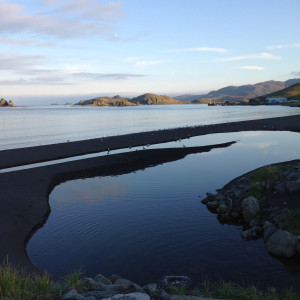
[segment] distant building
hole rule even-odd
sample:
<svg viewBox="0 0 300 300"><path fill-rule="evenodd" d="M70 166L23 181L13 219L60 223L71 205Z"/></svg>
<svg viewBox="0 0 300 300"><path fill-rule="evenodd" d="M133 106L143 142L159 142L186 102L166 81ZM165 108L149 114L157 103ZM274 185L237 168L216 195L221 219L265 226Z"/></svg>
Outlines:
<svg viewBox="0 0 300 300"><path fill-rule="evenodd" d="M265 99L267 103L282 103L287 102L287 99L283 97L276 97L272 98L267 98Z"/></svg>

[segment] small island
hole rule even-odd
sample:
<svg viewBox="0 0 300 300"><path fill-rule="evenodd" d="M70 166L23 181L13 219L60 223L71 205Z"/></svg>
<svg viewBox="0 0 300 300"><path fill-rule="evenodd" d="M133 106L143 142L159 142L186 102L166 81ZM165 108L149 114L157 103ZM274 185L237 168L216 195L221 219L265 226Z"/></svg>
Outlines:
<svg viewBox="0 0 300 300"><path fill-rule="evenodd" d="M3 98L1 98L0 103L0 107L14 107L14 104L12 100L10 100L8 101Z"/></svg>

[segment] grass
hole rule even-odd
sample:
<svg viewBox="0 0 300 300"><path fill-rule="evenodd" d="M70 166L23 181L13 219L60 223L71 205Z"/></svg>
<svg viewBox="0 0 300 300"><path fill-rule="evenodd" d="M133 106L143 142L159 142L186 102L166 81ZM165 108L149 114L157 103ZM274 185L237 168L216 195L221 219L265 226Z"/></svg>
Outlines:
<svg viewBox="0 0 300 300"><path fill-rule="evenodd" d="M297 209L292 211L291 211L285 215L284 220L283 229L292 233L296 235L300 235L300 208Z"/></svg>
<svg viewBox="0 0 300 300"><path fill-rule="evenodd" d="M218 283L212 283L205 279L196 291L195 294L205 297L209 298L213 297L217 299L240 300L293 300L300 299L300 295L292 289L289 289L277 292L265 291L251 285L245 287L235 283L222 281Z"/></svg>
<svg viewBox="0 0 300 300"><path fill-rule="evenodd" d="M20 270L11 267L7 260L0 267L0 299L7 300L43 300L52 299L61 295L69 290L74 288L80 292L84 287L80 279L83 272L76 270L68 275L61 281L54 281L48 274L36 275L31 276Z"/></svg>
<svg viewBox="0 0 300 300"><path fill-rule="evenodd" d="M250 175L250 182L260 182L270 180L278 176L280 172L281 172L285 169L284 168L283 166L273 165L268 165L270 166L266 166L257 170Z"/></svg>

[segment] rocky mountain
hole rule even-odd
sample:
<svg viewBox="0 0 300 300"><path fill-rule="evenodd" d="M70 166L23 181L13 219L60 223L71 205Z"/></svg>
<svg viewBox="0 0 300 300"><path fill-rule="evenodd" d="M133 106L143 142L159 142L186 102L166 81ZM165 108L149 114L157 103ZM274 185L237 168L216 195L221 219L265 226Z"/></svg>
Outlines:
<svg viewBox="0 0 300 300"><path fill-rule="evenodd" d="M229 100L234 101L238 101L251 98L258 97L263 95L270 94L277 91L288 87L300 81L300 77L296 79L292 79L285 81L274 81L274 80L253 84L238 86L228 86L215 91L212 91L207 94L203 95L183 95L174 98L179 99L184 99L184 101L192 101L198 99L210 99L218 101L224 101Z"/></svg>
<svg viewBox="0 0 300 300"><path fill-rule="evenodd" d="M260 101L264 101L266 97L267 98L278 97L283 97L288 99L289 100L300 100L300 79L299 82L288 87L280 90L273 93L270 93L260 97L256 97L252 100Z"/></svg>
<svg viewBox="0 0 300 300"><path fill-rule="evenodd" d="M167 96L162 96L154 94L147 93L142 95L131 99L130 102L135 104L138 105L156 105L175 104L181 104L185 102L183 102L178 100Z"/></svg>
<svg viewBox="0 0 300 300"><path fill-rule="evenodd" d="M118 96L110 97L99 97L88 100L82 100L79 102L74 105L89 106L133 106L136 104L131 103L128 98L124 98L117 95Z"/></svg>
<svg viewBox="0 0 300 300"><path fill-rule="evenodd" d="M12 100L8 101L7 101L3 98L1 98L0 103L0 107L13 107L14 105L13 101Z"/></svg>

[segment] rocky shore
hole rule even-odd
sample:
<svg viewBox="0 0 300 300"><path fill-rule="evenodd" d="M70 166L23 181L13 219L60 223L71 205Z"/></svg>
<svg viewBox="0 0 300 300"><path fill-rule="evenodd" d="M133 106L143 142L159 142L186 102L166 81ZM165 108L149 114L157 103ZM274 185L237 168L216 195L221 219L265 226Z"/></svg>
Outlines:
<svg viewBox="0 0 300 300"><path fill-rule="evenodd" d="M178 291L189 288L191 281L187 276L166 276L161 280L159 284L155 283L151 283L147 284L142 287L135 283L114 274L107 278L101 274L99 274L93 278L83 278L81 281L82 287L80 291L76 289L72 289L62 296L55 300L61 300L65 299L72 300L151 300L149 299L158 300L198 300L207 299L199 296L178 294L180 295L172 294L172 291Z"/></svg>
<svg viewBox="0 0 300 300"><path fill-rule="evenodd" d="M241 176L235 179L226 185L215 194L207 193L207 197L201 201L203 202L211 212L216 213L220 222L228 224L242 225L242 230L241 234L242 238L247 240L263 238L266 250L271 254L277 257L284 257L289 258L300 255L300 206L299 202L300 196L300 160L271 165L263 167Z"/></svg>

